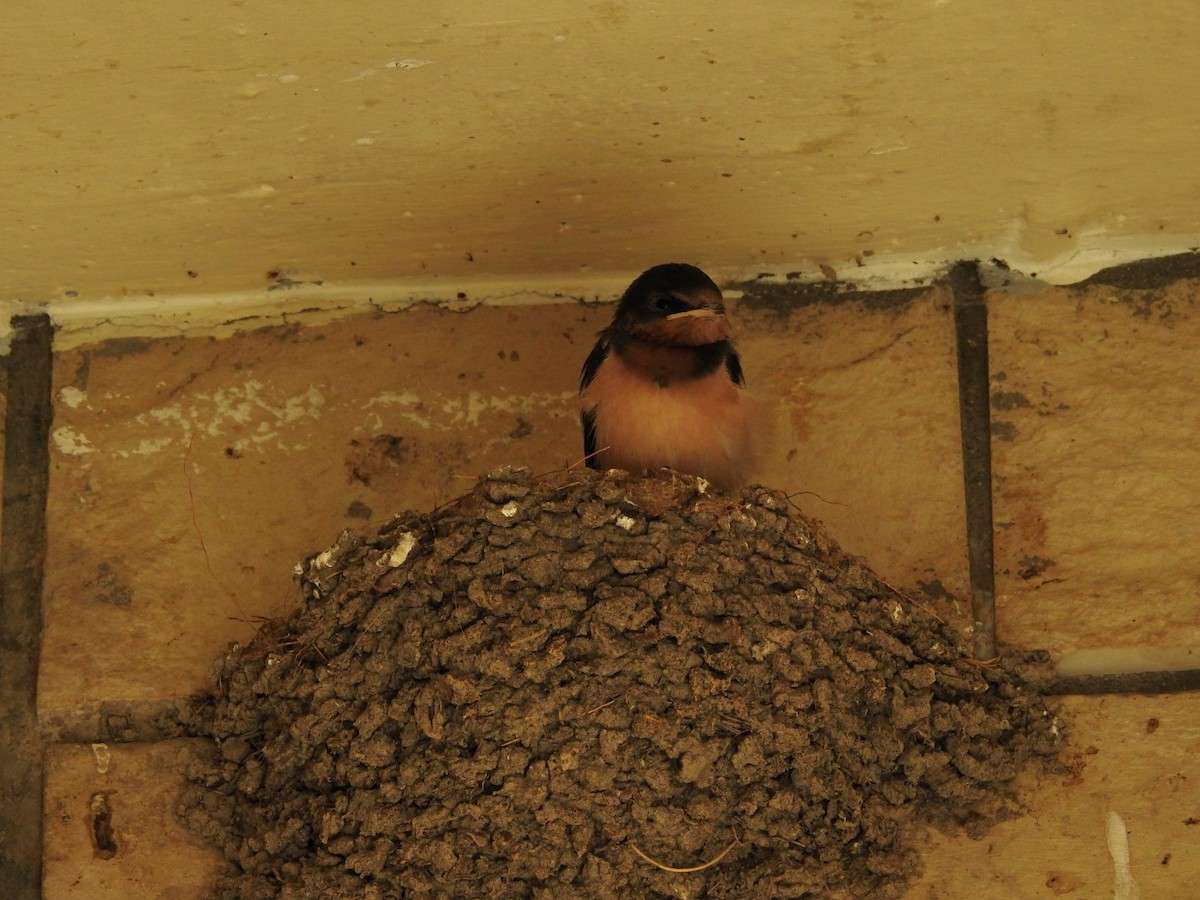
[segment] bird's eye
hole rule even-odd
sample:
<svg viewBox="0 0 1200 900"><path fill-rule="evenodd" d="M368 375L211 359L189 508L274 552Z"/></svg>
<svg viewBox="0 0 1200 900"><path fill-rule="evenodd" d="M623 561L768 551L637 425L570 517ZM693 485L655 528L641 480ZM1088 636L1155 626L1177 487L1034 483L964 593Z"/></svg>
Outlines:
<svg viewBox="0 0 1200 900"><path fill-rule="evenodd" d="M672 298L667 296L658 296L653 303L654 309L665 312L673 307Z"/></svg>

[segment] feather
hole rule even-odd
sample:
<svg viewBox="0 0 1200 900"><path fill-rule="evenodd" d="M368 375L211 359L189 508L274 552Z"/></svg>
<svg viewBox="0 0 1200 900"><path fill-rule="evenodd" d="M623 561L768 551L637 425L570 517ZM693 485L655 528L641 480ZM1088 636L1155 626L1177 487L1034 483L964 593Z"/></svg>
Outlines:
<svg viewBox="0 0 1200 900"><path fill-rule="evenodd" d="M594 379L601 366L608 355L609 349L607 342L602 336L596 343L583 365L580 377L580 392L582 396ZM581 422L583 437L585 464L591 468L598 468L596 453L597 448L596 439L595 408L583 408L581 412Z"/></svg>
<svg viewBox="0 0 1200 900"><path fill-rule="evenodd" d="M731 349L725 359L725 364L728 375L731 381L739 387L745 387L745 382L739 356L735 350Z"/></svg>
<svg viewBox="0 0 1200 900"><path fill-rule="evenodd" d="M599 468L597 457L595 408L585 409L581 410L581 421L583 434L584 452L584 459L587 466L594 469Z"/></svg>
<svg viewBox="0 0 1200 900"><path fill-rule="evenodd" d="M591 383L609 352L609 344L605 338L601 337L596 343L583 365L580 378L580 392L584 391Z"/></svg>

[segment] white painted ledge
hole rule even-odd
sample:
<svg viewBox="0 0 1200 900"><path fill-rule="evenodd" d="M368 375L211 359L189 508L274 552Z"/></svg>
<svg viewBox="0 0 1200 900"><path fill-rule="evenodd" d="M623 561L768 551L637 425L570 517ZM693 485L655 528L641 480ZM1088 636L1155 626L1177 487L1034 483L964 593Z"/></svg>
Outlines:
<svg viewBox="0 0 1200 900"><path fill-rule="evenodd" d="M451 310L466 310L479 305L530 305L565 302L608 302L616 299L637 272L585 272L505 278L443 279L341 284L295 278L284 285L238 292L102 297L65 296L38 303L0 302L0 352L7 352L13 314L48 312L56 326L56 347L61 349L113 338L201 335L224 336L249 329L300 320L314 324L373 309L393 311L428 302ZM1200 235L1177 236L1168 241L1158 236L1096 237L1086 245L1050 260L1036 260L1015 249L1021 244L1016 233L1006 246L939 248L921 256L879 255L856 259L833 269L837 280L859 290L887 290L924 285L937 278L952 262L963 259L1002 259L1014 270L1041 284L1058 285L1076 283L1107 267L1184 252L1200 246ZM732 284L751 280L817 282L828 279L828 270L806 260L791 266L771 266L763 269L725 268L709 270L717 283Z"/></svg>
<svg viewBox="0 0 1200 900"><path fill-rule="evenodd" d="M1056 668L1059 675L1065 677L1132 674L1146 672L1166 672L1185 671L1200 668L1200 648L1155 647L1093 648L1076 651L1065 656L1057 662Z"/></svg>

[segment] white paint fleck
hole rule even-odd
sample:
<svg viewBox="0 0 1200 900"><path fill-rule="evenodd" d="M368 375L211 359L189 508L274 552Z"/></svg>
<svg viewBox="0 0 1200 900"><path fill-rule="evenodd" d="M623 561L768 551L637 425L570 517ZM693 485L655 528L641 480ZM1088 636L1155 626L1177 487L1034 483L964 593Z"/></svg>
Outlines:
<svg viewBox="0 0 1200 900"><path fill-rule="evenodd" d="M147 416L159 423L177 422L184 429L185 433L190 433L190 424L185 419L182 412L178 407L157 407L150 409L147 413L139 415L136 420L140 423L144 423Z"/></svg>
<svg viewBox="0 0 1200 900"><path fill-rule="evenodd" d="M380 558L377 562L377 566L395 568L403 564L417 543L415 536L410 532L405 532L399 536L396 544L391 551Z"/></svg>
<svg viewBox="0 0 1200 900"><path fill-rule="evenodd" d="M1139 900L1141 894L1132 874L1127 830L1122 817L1115 811L1110 810L1107 815L1106 824L1106 833L1108 849L1114 865L1114 900Z"/></svg>
<svg viewBox="0 0 1200 900"><path fill-rule="evenodd" d="M372 145L376 142L373 138L367 137L364 137L357 139L356 144L362 146L367 146Z"/></svg>
<svg viewBox="0 0 1200 900"><path fill-rule="evenodd" d="M313 560L313 566L317 568L322 568L329 567L332 563L334 556L333 548L330 548L317 555Z"/></svg>
<svg viewBox="0 0 1200 900"><path fill-rule="evenodd" d="M635 519L625 514L621 514L616 517L615 522L616 525L626 531L631 531L636 523Z"/></svg>
<svg viewBox="0 0 1200 900"><path fill-rule="evenodd" d="M96 452L95 448L86 436L65 426L55 429L52 438L60 453L71 456L80 456Z"/></svg>
<svg viewBox="0 0 1200 900"><path fill-rule="evenodd" d="M286 74L278 77L279 83L287 85L295 83L300 80L300 76L295 74Z"/></svg>
<svg viewBox="0 0 1200 900"><path fill-rule="evenodd" d="M273 186L264 183L237 192L232 196L236 199L261 199L272 195L277 191Z"/></svg>
<svg viewBox="0 0 1200 900"><path fill-rule="evenodd" d="M698 493L703 494L708 492L710 484L704 477L697 476L696 480Z"/></svg>
<svg viewBox="0 0 1200 900"><path fill-rule="evenodd" d="M384 67L389 68L405 70L409 70L419 68L433 63L433 60L407 58L386 63Z"/></svg>
<svg viewBox="0 0 1200 900"><path fill-rule="evenodd" d="M394 406L409 408L408 412L402 413L403 417L425 429L433 428L433 421L419 411L422 404L420 397L414 393L410 392L396 393L398 392L385 391L367 400L364 407L369 410L377 406L389 407Z"/></svg>
<svg viewBox="0 0 1200 900"><path fill-rule="evenodd" d="M446 432L460 430L465 426L478 426L485 416L493 414L528 414L544 410L551 417L568 414L571 410L576 396L575 392L491 395L474 391L461 395L430 394L423 398L412 392L388 392L375 395L364 403L364 410L370 414L361 428L377 431L386 427L396 427L397 419L406 421L426 430ZM398 406L396 413L379 415L378 409Z"/></svg>
<svg viewBox="0 0 1200 900"><path fill-rule="evenodd" d="M501 514L507 518L512 518L516 516L519 509L518 505L515 501L509 500L500 510Z"/></svg>
<svg viewBox="0 0 1200 900"><path fill-rule="evenodd" d="M62 388L59 392L59 398L66 406L72 409L78 408L82 403L86 401L86 393L78 388L71 386L67 386Z"/></svg>
<svg viewBox="0 0 1200 900"><path fill-rule="evenodd" d="M160 437L153 439L141 439L136 447L132 449L119 449L114 452L115 457L128 458L132 456L146 456L153 455L172 445L173 439L169 437Z"/></svg>
<svg viewBox="0 0 1200 900"><path fill-rule="evenodd" d="M318 419L326 398L315 385L310 385L303 393L280 399L272 395L270 386L254 379L238 386L224 387L210 393L196 393L188 403L153 408L137 417L136 422L146 425L171 425L178 428L184 443L189 443L196 434L233 437L232 445L239 450L272 442L280 449L295 449L304 442L284 444L282 438L286 432L294 433L303 427L304 421ZM125 454L151 453L169 446L171 439L157 433L154 438L142 441L137 448L125 448Z"/></svg>
<svg viewBox="0 0 1200 900"><path fill-rule="evenodd" d="M368 399L364 405L367 409L376 406L413 406L421 403L420 396L410 391L399 392L391 391L384 391Z"/></svg>
<svg viewBox="0 0 1200 900"><path fill-rule="evenodd" d="M91 747L96 763L98 774L106 774L110 767L112 754L110 748L104 743L92 743Z"/></svg>

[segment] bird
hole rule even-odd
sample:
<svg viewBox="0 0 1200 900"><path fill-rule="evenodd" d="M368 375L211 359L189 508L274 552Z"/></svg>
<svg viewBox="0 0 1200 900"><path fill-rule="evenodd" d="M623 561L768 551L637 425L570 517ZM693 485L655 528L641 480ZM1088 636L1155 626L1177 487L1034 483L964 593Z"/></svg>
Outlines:
<svg viewBox="0 0 1200 900"><path fill-rule="evenodd" d="M669 263L652 267L637 277L621 296L611 324L601 332L582 368L579 391L585 460L590 468L621 469L635 473L666 467L703 478L721 491L731 492L743 487L755 455L753 404L747 393L740 358L732 343L721 290L705 272L690 264Z"/></svg>

